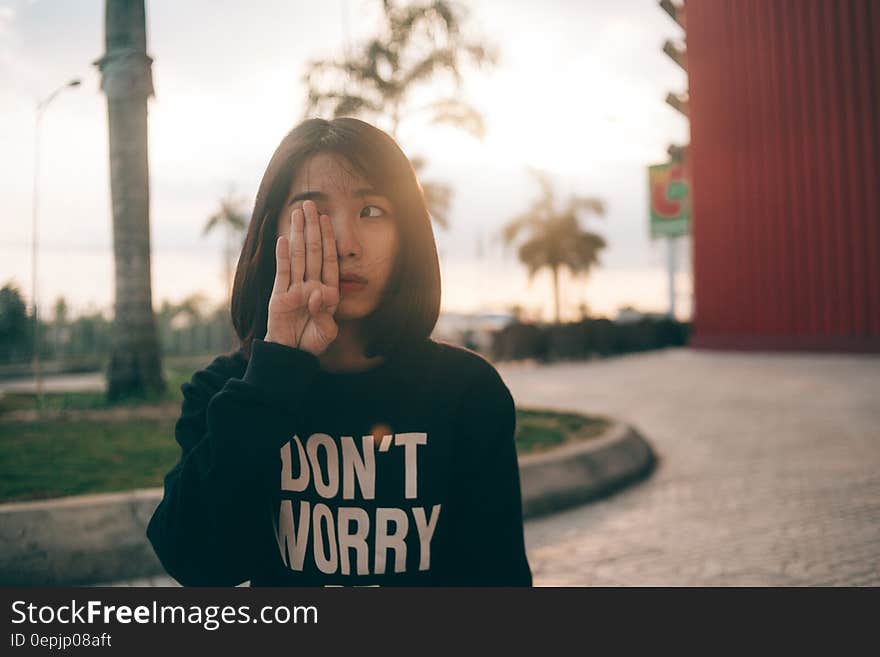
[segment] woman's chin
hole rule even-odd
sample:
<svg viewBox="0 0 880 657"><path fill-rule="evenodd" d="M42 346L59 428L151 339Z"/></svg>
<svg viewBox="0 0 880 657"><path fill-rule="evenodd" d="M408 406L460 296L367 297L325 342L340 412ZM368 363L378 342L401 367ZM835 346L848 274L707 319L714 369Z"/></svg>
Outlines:
<svg viewBox="0 0 880 657"><path fill-rule="evenodd" d="M340 302L334 315L334 320L350 321L362 319L369 314L370 309L364 308L363 304L359 304L351 300L346 301L344 298Z"/></svg>

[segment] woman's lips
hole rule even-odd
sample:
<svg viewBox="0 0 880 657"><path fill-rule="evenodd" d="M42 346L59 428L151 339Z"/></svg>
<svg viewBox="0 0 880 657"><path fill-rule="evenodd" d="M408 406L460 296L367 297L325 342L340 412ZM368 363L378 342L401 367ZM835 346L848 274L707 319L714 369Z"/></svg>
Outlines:
<svg viewBox="0 0 880 657"><path fill-rule="evenodd" d="M366 285L366 283L352 280L341 280L339 285L340 291L349 291L349 292L362 290Z"/></svg>

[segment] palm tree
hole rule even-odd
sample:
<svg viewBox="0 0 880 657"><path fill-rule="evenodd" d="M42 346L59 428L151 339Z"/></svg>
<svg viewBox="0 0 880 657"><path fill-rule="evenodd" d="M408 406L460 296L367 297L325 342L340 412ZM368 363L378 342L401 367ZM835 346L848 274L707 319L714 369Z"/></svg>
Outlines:
<svg viewBox="0 0 880 657"><path fill-rule="evenodd" d="M248 219L245 208L245 200L235 196L231 188L226 197L220 200L220 209L209 217L203 229L203 235L207 235L217 229L223 229L225 238L223 255L224 273L224 278L227 303L231 297L232 267L236 249L240 248L241 239L247 227Z"/></svg>
<svg viewBox="0 0 880 657"><path fill-rule="evenodd" d="M553 277L555 312L555 322L560 323L558 269L564 265L575 275L588 275L590 268L599 263L598 254L607 244L600 235L580 228L578 214L585 212L598 216L605 216L605 206L600 199L592 197L571 196L565 205L558 211L553 187L549 175L531 168L530 173L536 178L541 188L541 195L526 212L512 219L502 230L501 237L506 246L512 244L523 230L527 232L527 238L520 246L518 252L519 259L528 267L530 283L537 271L546 267L551 269Z"/></svg>
<svg viewBox="0 0 880 657"><path fill-rule="evenodd" d="M68 313L69 309L66 300L63 296L58 296L54 304L53 339L53 355L56 360L62 358L61 348L66 339L66 335L69 334L68 323Z"/></svg>
<svg viewBox="0 0 880 657"><path fill-rule="evenodd" d="M355 49L352 55L336 60L317 60L308 64L304 76L308 89L308 97L304 116L357 116L382 124L396 140L401 122L419 115L426 116L428 123L449 124L480 138L485 135L485 123L479 111L462 99L462 64L467 59L479 66L493 65L497 59L493 49L482 40L470 39L463 34L462 27L467 14L465 9L450 0L432 0L401 6L390 0L383 0L384 24L381 33ZM448 228L447 214L452 191L447 184L423 181L422 186L434 221L443 228ZM452 81L453 87L448 95L416 107L411 102L415 89L443 78ZM424 158L412 157L417 172L424 167Z"/></svg>
<svg viewBox="0 0 880 657"><path fill-rule="evenodd" d="M172 352L178 354L185 353L189 354L198 353L198 349L196 345L196 336L193 330L205 316L205 310L208 305L208 301L204 294L198 292L190 295L177 304L164 300L157 315L167 345L171 348Z"/></svg>
<svg viewBox="0 0 880 657"><path fill-rule="evenodd" d="M13 362L31 355L33 332L28 330L29 320L25 300L14 280L10 280L0 288L0 362Z"/></svg>
<svg viewBox="0 0 880 657"><path fill-rule="evenodd" d="M166 386L161 369L159 346L151 298L147 100L153 93L150 58L147 53L144 0L105 0L105 55L94 63L101 70L103 91L107 95L115 273L115 306L112 349L107 374L107 395L110 400L147 393L160 393Z"/></svg>

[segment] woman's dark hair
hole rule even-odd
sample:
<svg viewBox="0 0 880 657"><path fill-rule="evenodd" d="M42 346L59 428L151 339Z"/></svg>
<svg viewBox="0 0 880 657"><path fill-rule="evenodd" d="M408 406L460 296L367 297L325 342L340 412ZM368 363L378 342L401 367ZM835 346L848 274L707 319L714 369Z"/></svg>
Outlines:
<svg viewBox="0 0 880 657"><path fill-rule="evenodd" d="M235 275L231 301L232 322L245 356L249 359L254 338L264 338L267 330L268 309L275 273L275 243L279 216L299 167L319 151L342 155L378 192L392 201L399 238L396 261L377 307L363 322L366 357L384 355L416 345L430 336L438 319L441 293L439 262L430 219L423 192L411 163L394 140L382 130L355 118L343 117L331 120L309 119L299 124L284 137L274 153L262 179Z"/></svg>

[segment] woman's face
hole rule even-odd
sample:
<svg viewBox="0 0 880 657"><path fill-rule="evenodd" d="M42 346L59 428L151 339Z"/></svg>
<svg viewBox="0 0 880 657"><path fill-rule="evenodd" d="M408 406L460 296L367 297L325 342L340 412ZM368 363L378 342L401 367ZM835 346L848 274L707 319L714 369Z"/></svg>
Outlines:
<svg viewBox="0 0 880 657"><path fill-rule="evenodd" d="M299 167L278 220L278 235L289 235L292 211L309 199L315 202L318 214L327 214L330 218L335 237L340 279L340 302L334 317L338 320L351 320L366 317L376 308L382 293L390 277L397 253L399 239L393 214L395 209L388 198L373 191L370 184L360 176L345 158L333 153L317 153ZM366 278L366 284L358 289L346 289L341 280L350 273Z"/></svg>

